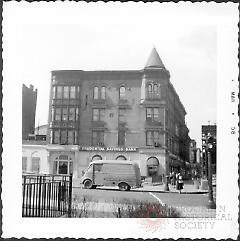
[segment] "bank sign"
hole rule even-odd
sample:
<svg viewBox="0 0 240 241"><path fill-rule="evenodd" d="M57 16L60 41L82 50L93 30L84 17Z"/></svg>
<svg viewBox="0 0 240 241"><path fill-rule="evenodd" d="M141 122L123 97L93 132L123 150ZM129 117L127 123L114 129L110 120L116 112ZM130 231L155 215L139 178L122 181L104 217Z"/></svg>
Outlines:
<svg viewBox="0 0 240 241"><path fill-rule="evenodd" d="M79 149L81 151L102 151L123 152L136 152L137 150L137 148L133 147L100 147L84 146L80 146Z"/></svg>

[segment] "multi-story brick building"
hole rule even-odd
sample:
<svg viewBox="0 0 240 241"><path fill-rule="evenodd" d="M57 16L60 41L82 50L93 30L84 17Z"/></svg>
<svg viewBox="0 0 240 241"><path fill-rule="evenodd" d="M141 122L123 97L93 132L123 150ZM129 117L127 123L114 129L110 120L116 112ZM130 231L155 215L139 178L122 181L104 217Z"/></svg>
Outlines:
<svg viewBox="0 0 240 241"><path fill-rule="evenodd" d="M30 134L34 134L35 122L36 103L37 99L37 89L34 90L33 84L32 86L31 84L29 88L25 85L23 83L22 88L22 139L24 140L28 139L28 135Z"/></svg>
<svg viewBox="0 0 240 241"><path fill-rule="evenodd" d="M185 123L186 112L170 80L170 73L165 67L155 48L151 53L144 70L102 71L64 70L52 71L50 94L48 139L49 161L51 172L56 173L66 173L73 172L74 177L81 177L82 170L86 168L90 161L97 159L108 159L112 160L119 159L135 160L139 163L142 176L164 175L174 168L180 169L189 158L189 142L188 129Z"/></svg>

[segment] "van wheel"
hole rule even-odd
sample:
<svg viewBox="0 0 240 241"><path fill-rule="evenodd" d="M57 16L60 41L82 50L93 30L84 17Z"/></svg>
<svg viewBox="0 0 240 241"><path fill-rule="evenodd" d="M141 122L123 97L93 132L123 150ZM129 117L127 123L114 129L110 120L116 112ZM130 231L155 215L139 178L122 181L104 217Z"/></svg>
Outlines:
<svg viewBox="0 0 240 241"><path fill-rule="evenodd" d="M93 184L91 180L88 179L83 182L85 190L86 189L91 189L93 186Z"/></svg>
<svg viewBox="0 0 240 241"><path fill-rule="evenodd" d="M119 185L119 190L122 191L129 191L130 190L130 186L126 183L122 182L123 183L119 183L118 187Z"/></svg>

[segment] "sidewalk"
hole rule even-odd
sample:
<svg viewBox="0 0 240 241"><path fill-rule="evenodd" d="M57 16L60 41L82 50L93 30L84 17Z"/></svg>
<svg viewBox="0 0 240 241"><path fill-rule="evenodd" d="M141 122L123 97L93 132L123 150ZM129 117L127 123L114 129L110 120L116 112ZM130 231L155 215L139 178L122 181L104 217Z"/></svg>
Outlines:
<svg viewBox="0 0 240 241"><path fill-rule="evenodd" d="M147 184L143 183L143 187L131 189L131 191L138 192L149 192L168 193L179 193L179 190L177 190L170 184L168 185L169 189L169 191L165 191L164 189L165 185L163 184L157 184L153 185L151 184ZM208 193L208 190L197 189L193 184L184 184L184 187L182 191L180 192L183 194L203 194ZM104 186L102 187L98 187L98 189L109 190L118 190L118 187L108 187Z"/></svg>

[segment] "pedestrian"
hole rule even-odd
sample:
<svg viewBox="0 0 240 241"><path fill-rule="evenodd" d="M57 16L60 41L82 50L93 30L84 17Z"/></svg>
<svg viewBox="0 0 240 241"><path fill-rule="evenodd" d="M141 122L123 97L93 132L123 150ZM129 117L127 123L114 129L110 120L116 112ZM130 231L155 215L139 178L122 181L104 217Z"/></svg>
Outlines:
<svg viewBox="0 0 240 241"><path fill-rule="evenodd" d="M173 172L170 172L170 184L173 185L172 181L173 177Z"/></svg>
<svg viewBox="0 0 240 241"><path fill-rule="evenodd" d="M182 176L179 172L177 178L177 190L179 190L180 195L181 193L182 188L183 190L183 181Z"/></svg>
<svg viewBox="0 0 240 241"><path fill-rule="evenodd" d="M174 170L173 172L173 177L172 179L173 187L177 186L176 185L176 174Z"/></svg>

